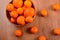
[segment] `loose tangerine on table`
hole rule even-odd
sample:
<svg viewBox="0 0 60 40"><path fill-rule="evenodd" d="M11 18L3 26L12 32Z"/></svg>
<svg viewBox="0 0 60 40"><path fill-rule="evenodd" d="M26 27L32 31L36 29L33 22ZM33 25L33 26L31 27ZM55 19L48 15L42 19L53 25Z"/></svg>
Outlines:
<svg viewBox="0 0 60 40"><path fill-rule="evenodd" d="M56 3L52 5L52 9L56 11L56 10L60 10L60 5L57 3Z"/></svg>
<svg viewBox="0 0 60 40"><path fill-rule="evenodd" d="M42 35L38 37L38 40L46 40L46 37L43 35Z"/></svg>
<svg viewBox="0 0 60 40"><path fill-rule="evenodd" d="M60 28L54 28L53 31L54 34L56 35L60 35Z"/></svg>
<svg viewBox="0 0 60 40"><path fill-rule="evenodd" d="M15 30L14 32L15 36L19 37L22 36L22 31L20 30Z"/></svg>
<svg viewBox="0 0 60 40"><path fill-rule="evenodd" d="M30 32L33 34L37 33L38 32L38 28L35 26L33 26L30 28Z"/></svg>
<svg viewBox="0 0 60 40"><path fill-rule="evenodd" d="M42 16L47 16L47 10L43 9L42 9L39 14Z"/></svg>

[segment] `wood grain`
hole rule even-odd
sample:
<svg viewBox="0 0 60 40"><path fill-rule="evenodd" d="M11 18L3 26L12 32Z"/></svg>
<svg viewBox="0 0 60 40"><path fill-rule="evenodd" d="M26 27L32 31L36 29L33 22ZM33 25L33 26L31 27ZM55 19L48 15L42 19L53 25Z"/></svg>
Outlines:
<svg viewBox="0 0 60 40"><path fill-rule="evenodd" d="M60 0L31 0L33 3L35 7L36 11L35 19L33 23L26 24L26 25L22 27L22 26L15 25L9 22L6 16L6 12L5 8L9 1L10 3L10 0L9 0L2 0L4 1L0 1L0 40L37 40L37 37L41 35L45 35L47 38L47 40L60 40L60 36L57 36L52 34L52 30L55 28L60 28L60 10L58 11L53 11L51 8L52 4L57 3L59 3L60 5ZM31 34L27 31L29 27L34 26L32 25L36 25L39 30L40 31L36 34ZM46 9L48 12L48 16L46 17L42 17L38 15L38 14L41 9ZM17 37L13 34L16 29L18 29L22 30L23 34L23 36L21 37Z"/></svg>

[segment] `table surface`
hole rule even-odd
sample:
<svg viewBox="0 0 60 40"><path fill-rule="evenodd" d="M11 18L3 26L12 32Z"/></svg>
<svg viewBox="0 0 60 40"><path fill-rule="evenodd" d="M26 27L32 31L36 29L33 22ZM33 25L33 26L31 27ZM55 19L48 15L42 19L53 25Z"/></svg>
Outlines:
<svg viewBox="0 0 60 40"><path fill-rule="evenodd" d="M34 5L36 10L36 14L35 17L34 22L27 24L26 25L22 27L17 25L15 25L9 22L8 18L7 20L6 11L6 5L12 0L4 0L0 1L0 40L37 40L38 36L42 35L46 36L47 40L60 40L60 36L57 36L52 34L52 30L55 28L60 28L60 10L58 11L53 11L51 8L51 6L55 3L59 3L60 5L60 0L30 0L32 1ZM35 34L31 34L26 30L30 27L34 25L38 27L36 28L40 29L38 30L39 32ZM41 9L46 9L48 12L48 16L44 17L39 16L38 14ZM18 29L22 30L23 34L22 37L17 37L13 34L16 29Z"/></svg>

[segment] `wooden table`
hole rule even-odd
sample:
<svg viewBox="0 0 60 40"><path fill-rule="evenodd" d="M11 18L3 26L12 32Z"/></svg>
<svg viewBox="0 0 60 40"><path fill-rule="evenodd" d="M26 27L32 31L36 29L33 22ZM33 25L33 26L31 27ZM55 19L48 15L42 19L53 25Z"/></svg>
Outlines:
<svg viewBox="0 0 60 40"><path fill-rule="evenodd" d="M6 8L5 10L6 5L12 0L0 0L0 40L37 40L38 36L43 35L45 35L47 38L47 40L60 40L60 36L57 36L52 34L52 30L55 28L60 28L60 10L58 11L53 11L51 8L52 4L57 3L59 3L60 5L60 0L31 0L33 3L35 7L36 11L35 19L33 23L26 24L24 27L18 26L11 23L9 21L7 18L6 13ZM40 31L36 34L31 34L26 30L30 27L34 25L36 25L39 30ZM41 9L46 9L48 12L48 16L46 17L42 17L38 15L38 14ZM21 37L17 37L13 34L16 29L21 29L23 33L23 36Z"/></svg>

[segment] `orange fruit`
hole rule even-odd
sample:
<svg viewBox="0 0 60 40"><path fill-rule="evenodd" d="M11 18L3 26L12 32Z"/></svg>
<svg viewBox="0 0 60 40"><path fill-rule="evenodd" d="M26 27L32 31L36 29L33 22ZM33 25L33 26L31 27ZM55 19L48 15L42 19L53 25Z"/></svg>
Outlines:
<svg viewBox="0 0 60 40"><path fill-rule="evenodd" d="M60 10L60 5L57 3L56 3L52 5L52 9L55 10Z"/></svg>
<svg viewBox="0 0 60 40"><path fill-rule="evenodd" d="M45 16L47 16L47 10L44 9L40 11L40 15Z"/></svg>
<svg viewBox="0 0 60 40"><path fill-rule="evenodd" d="M18 14L16 11L11 11L10 14L11 17L16 18L17 18Z"/></svg>
<svg viewBox="0 0 60 40"><path fill-rule="evenodd" d="M32 6L32 2L28 0L24 1L24 6L27 7L31 7Z"/></svg>
<svg viewBox="0 0 60 40"><path fill-rule="evenodd" d="M13 23L15 23L15 19L14 18L10 18L10 21Z"/></svg>
<svg viewBox="0 0 60 40"><path fill-rule="evenodd" d="M14 9L14 8L13 4L10 3L6 6L6 10L11 11L15 10Z"/></svg>
<svg viewBox="0 0 60 40"><path fill-rule="evenodd" d="M59 35L60 35L60 28L55 28L53 31L54 34Z"/></svg>
<svg viewBox="0 0 60 40"><path fill-rule="evenodd" d="M13 4L16 8L21 7L22 7L23 3L23 1L21 0L13 0Z"/></svg>
<svg viewBox="0 0 60 40"><path fill-rule="evenodd" d="M20 0L18 1L22 1L24 0ZM11 0L13 1L15 0Z"/></svg>
<svg viewBox="0 0 60 40"><path fill-rule="evenodd" d="M25 11L27 7L23 6L23 10Z"/></svg>
<svg viewBox="0 0 60 40"><path fill-rule="evenodd" d="M46 37L43 35L42 35L38 37L38 40L46 40Z"/></svg>
<svg viewBox="0 0 60 40"><path fill-rule="evenodd" d="M31 0L26 0L29 1Z"/></svg>
<svg viewBox="0 0 60 40"><path fill-rule="evenodd" d="M14 34L16 34L14 35L18 37L22 36L22 34L21 30L15 30Z"/></svg>
<svg viewBox="0 0 60 40"><path fill-rule="evenodd" d="M30 29L30 32L34 34L38 32L38 28L36 26L32 26Z"/></svg>
<svg viewBox="0 0 60 40"><path fill-rule="evenodd" d="M24 16L19 16L17 19L17 23L21 25L24 25L25 24L25 20Z"/></svg>
<svg viewBox="0 0 60 40"><path fill-rule="evenodd" d="M34 8L26 8L26 10L24 12L24 16L34 16L35 15L35 11Z"/></svg>
<svg viewBox="0 0 60 40"><path fill-rule="evenodd" d="M18 14L23 14L23 8L18 8L17 11Z"/></svg>
<svg viewBox="0 0 60 40"><path fill-rule="evenodd" d="M25 21L30 23L33 22L33 17L29 16L28 15L25 19Z"/></svg>

